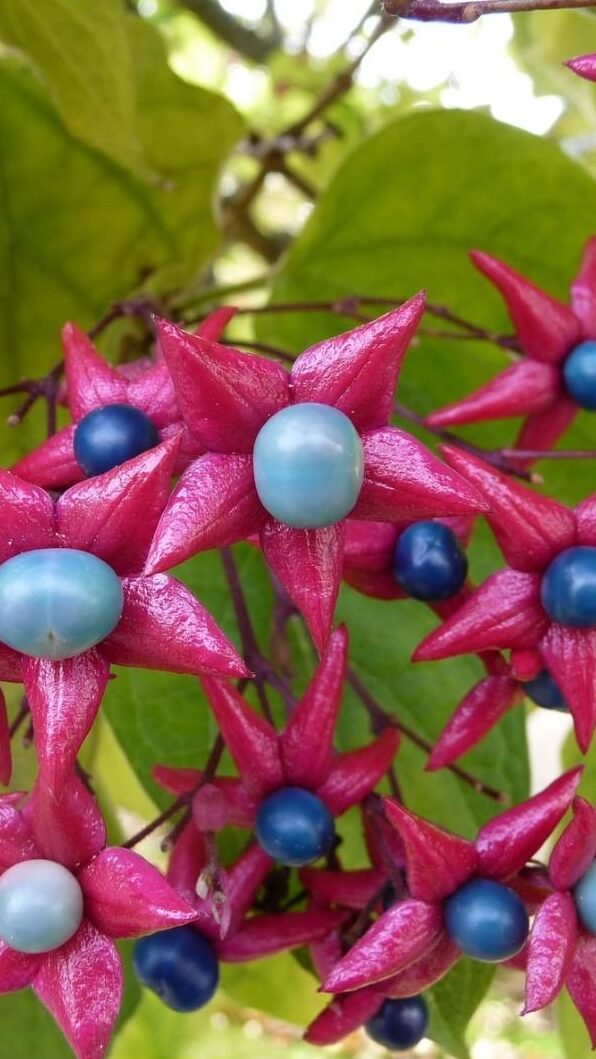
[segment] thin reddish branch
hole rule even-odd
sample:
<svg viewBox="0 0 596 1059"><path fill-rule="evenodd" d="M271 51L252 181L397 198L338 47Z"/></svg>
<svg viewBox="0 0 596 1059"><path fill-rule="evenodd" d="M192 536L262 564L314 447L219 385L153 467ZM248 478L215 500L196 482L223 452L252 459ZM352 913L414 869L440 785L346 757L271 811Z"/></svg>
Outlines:
<svg viewBox="0 0 596 1059"><path fill-rule="evenodd" d="M430 22L434 21L461 24L470 24L484 15L496 13L513 13L531 11L586 9L594 6L590 0L471 0L471 2L445 3L440 0L384 0L384 9L387 15L412 20Z"/></svg>
<svg viewBox="0 0 596 1059"><path fill-rule="evenodd" d="M367 688L354 670L348 669L348 681L356 693L369 714L375 731L379 732L391 726L401 732L406 738L428 754L432 753L433 745L423 738L414 730L400 721L395 715L384 710ZM507 802L507 795L482 781L457 765L451 764L447 768L475 790L498 802L503 803Z"/></svg>

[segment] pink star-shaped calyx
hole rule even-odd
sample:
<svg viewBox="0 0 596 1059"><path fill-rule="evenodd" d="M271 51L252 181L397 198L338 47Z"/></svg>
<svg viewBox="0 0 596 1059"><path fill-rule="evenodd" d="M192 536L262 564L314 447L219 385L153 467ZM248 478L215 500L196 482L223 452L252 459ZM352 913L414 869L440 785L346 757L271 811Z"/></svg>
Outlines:
<svg viewBox="0 0 596 1059"><path fill-rule="evenodd" d="M379 983L405 972L412 995L424 987L424 975L437 973L433 952L445 962L443 973L458 959L459 951L448 935L443 922L443 902L469 880L476 877L510 883L549 836L570 805L581 775L581 767L566 773L543 791L521 804L497 816L480 830L474 843L449 833L418 817L389 799L384 800L386 818L397 830L404 844L409 898L390 907L335 966L323 984L324 991L342 993Z"/></svg>
<svg viewBox="0 0 596 1059"><path fill-rule="evenodd" d="M174 471L179 473L204 450L186 428L181 416L169 371L162 358L154 362L126 364L116 367L102 358L86 334L73 323L66 323L62 333L66 379L66 400L74 423L61 429L17 462L12 470L25 480L52 489L60 489L81 481L86 477L74 454L73 441L77 424L90 413L111 404L127 404L142 410L156 426L161 442L179 434L179 448ZM216 340L235 311L232 307L224 307L207 317L197 331L208 339Z"/></svg>
<svg viewBox="0 0 596 1059"><path fill-rule="evenodd" d="M591 1035L592 1045L596 1047L596 937L583 928L579 920L573 890L577 883L593 864L596 853L596 813L591 805L581 798L576 798L573 804L573 818L556 843L549 860L549 877L552 889L536 913L527 948L526 987L524 1013L543 1008L552 1002L565 984Z"/></svg>
<svg viewBox="0 0 596 1059"><path fill-rule="evenodd" d="M579 56L566 61L565 65L571 69L575 73L579 76L590 81L596 81L596 54L592 53Z"/></svg>
<svg viewBox="0 0 596 1059"><path fill-rule="evenodd" d="M474 491L409 434L388 425L398 372L425 305L420 294L391 313L340 336L319 343L298 357L290 373L270 360L239 351L184 332L164 320L160 326L160 342L175 385L178 401L185 423L206 451L183 475L162 518L146 567L152 572L164 570L199 551L228 544L259 534L266 560L306 620L317 647L322 650L329 635L341 577L345 519L314 529L298 529L276 520L261 503L254 483L253 448L260 430L272 416L291 405L310 403L329 406L345 414L361 437L364 460L364 479L352 513L358 519L385 520L466 514L480 510L483 505Z"/></svg>
<svg viewBox="0 0 596 1059"><path fill-rule="evenodd" d="M337 910L312 908L296 912L279 912L250 915L256 895L272 866L272 861L255 843L251 843L229 869L218 868L219 902L214 901L213 895L199 896L200 880L208 864L205 839L191 820L183 830L172 851L167 877L170 883L195 909L194 927L211 942L219 959L229 963L245 962L307 944L334 929L345 917L345 913Z"/></svg>
<svg viewBox="0 0 596 1059"><path fill-rule="evenodd" d="M583 340L596 338L596 237L586 243L579 273L571 284L571 307L556 300L498 259L478 251L471 253L473 263L497 288L505 300L523 355L487 384L468 396L431 414L427 419L430 426L441 427L512 417L523 416L524 420L515 444L520 449L549 450L569 426L579 410L579 406L566 389L562 369L566 356Z"/></svg>
<svg viewBox="0 0 596 1059"><path fill-rule="evenodd" d="M93 796L72 773L65 784L58 804L40 780L21 810L14 794L0 798L0 874L22 862L41 859L62 864L76 879L83 893L83 920L73 937L60 947L46 953L32 954L16 951L0 940L0 991L5 993L30 986L60 1026L79 1059L103 1059L120 1006L123 985L121 961L113 939L138 936L194 921L195 911L150 864L132 850L106 847L105 825Z"/></svg>
<svg viewBox="0 0 596 1059"><path fill-rule="evenodd" d="M578 744L584 752L588 747L596 724L596 628L568 626L552 621L542 606L541 587L544 574L554 559L568 549L577 546L596 547L596 497L590 497L572 510L516 482L461 450L445 446L443 452L447 460L485 495L491 509L487 519L508 565L490 576L461 608L423 641L414 654L415 660L431 660L494 648L512 650L513 676L531 680L545 666L561 690L573 716ZM523 660L525 671L520 671Z"/></svg>
<svg viewBox="0 0 596 1059"><path fill-rule="evenodd" d="M370 793L386 772L394 759L399 743L399 733L389 728L370 745L342 754L334 755L333 738L346 673L347 633L340 627L332 635L318 670L283 731L279 733L255 712L231 685L211 678L202 678L206 693L225 742L238 770L239 778L217 778L213 782L225 795L231 825L253 828L260 803L270 793L286 786L298 786L316 793L334 816L339 816ZM194 790L200 778L200 772L174 769L159 765L154 770L154 777L173 794L186 794Z"/></svg>
<svg viewBox="0 0 596 1059"><path fill-rule="evenodd" d="M21 553L50 548L68 548L84 551L105 561L120 578L124 597L123 612L114 630L99 644L74 657L59 660L26 655L0 643L0 680L23 682L33 717L36 748L42 776L57 793L68 775L77 752L93 722L107 684L111 664L146 667L180 673L240 676L248 674L244 663L203 606L179 581L166 575L147 575L141 572L153 533L168 496L169 485L177 457L178 442L175 438L108 472L72 487L55 502L45 490L25 482L9 471L0 470L0 510L3 526L11 528L0 538L0 564Z"/></svg>

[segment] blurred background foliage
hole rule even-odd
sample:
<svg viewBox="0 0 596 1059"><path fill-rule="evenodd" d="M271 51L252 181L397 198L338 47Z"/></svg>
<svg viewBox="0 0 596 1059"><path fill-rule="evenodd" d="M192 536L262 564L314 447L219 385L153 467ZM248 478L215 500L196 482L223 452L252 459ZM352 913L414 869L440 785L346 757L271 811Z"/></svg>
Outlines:
<svg viewBox="0 0 596 1059"><path fill-rule="evenodd" d="M472 245L502 256L563 298L596 215L596 89L561 66L565 57L596 49L596 20L589 11L490 17L468 27L382 21L378 2L367 0L177 0L0 0L0 386L42 376L60 360L59 327L70 317L88 329L123 302L98 344L116 362L147 353L152 340L146 312L129 314L130 299L191 324L224 299L246 307L291 301L340 301L360 294L402 299L424 285L432 298L488 329L506 331L508 323L498 298L467 262ZM205 1012L179 1017L139 991L129 974L126 1001L111 1059L302 1059L324 1053L300 1042L300 1028L322 1005L306 962L287 955L224 970L222 990ZM102 718L86 743L83 758L108 816L112 838L133 833L168 803L149 775L154 763L201 765L214 739L214 725L194 680L126 670L112 684ZM417 1056L483 1059L581 1059L589 1054L585 1031L565 998L558 1011L519 1020L521 978L463 963L431 992L431 1038L416 1049ZM411 668L409 652L433 622L426 610L407 602L391 608L344 591L339 612L352 629L352 661L382 704L431 742L480 669L472 659ZM517 800L554 777L568 720L516 710L464 762L471 772ZM433 321L409 355L399 394L419 414L489 378L505 355L487 343L445 337ZM425 753L405 742L397 765L407 805L468 836L494 812L495 805L449 772L423 775ZM348 313L306 312L238 316L228 334L246 348L279 348L292 353L352 322ZM66 1059L70 1052L46 1014L27 993L1 1000L0 1059ZM233 638L238 636L218 558L206 554L178 571ZM259 554L241 546L237 559L259 641L269 642L273 600ZM541 464L550 491L570 503L593 490L592 470L587 464ZM2 431L2 462L6 465L43 435L41 406L16 429ZM346 749L368 738L366 718L347 693L337 743ZM341 826L343 862L350 867L365 863L357 814L348 814ZM315 661L299 627L289 627L296 685L305 685ZM479 531L472 546L472 572L483 577L498 561L487 533ZM357 1034L328 1054L371 1059L382 1051ZM34 775L34 758L25 743L16 747L15 787L27 788ZM486 446L508 444L516 424L465 432ZM588 417L581 417L565 445L590 448ZM161 833L144 843L142 851L162 864ZM584 793L596 799L596 769L589 761ZM223 858L232 857L238 837L223 836Z"/></svg>

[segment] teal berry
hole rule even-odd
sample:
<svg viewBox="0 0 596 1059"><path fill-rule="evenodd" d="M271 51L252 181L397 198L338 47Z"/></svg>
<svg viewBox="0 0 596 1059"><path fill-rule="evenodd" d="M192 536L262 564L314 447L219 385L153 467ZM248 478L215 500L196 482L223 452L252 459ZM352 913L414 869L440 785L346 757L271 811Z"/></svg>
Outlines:
<svg viewBox="0 0 596 1059"><path fill-rule="evenodd" d="M596 861L594 861L588 870L580 879L574 889L573 893L579 919L585 930L592 935L596 937Z"/></svg>
<svg viewBox="0 0 596 1059"><path fill-rule="evenodd" d="M219 979L219 967L216 953L210 942L192 926L188 925L164 931L139 939L135 944L133 952L133 967L140 982L154 992L171 1009L184 1013L200 1009L209 1002L217 990Z"/></svg>
<svg viewBox="0 0 596 1059"><path fill-rule="evenodd" d="M35 859L19 863L7 869L0 879L0 937L8 947L23 953L46 953L59 947L69 940L77 931L83 918L83 896L80 885L74 875L61 864L49 860Z"/></svg>
<svg viewBox="0 0 596 1059"><path fill-rule="evenodd" d="M52 548L25 552L8 560L0 566L0 641L28 656L58 660L74 657L102 641L117 625L122 614L124 599L121 581L109 565L94 555L80 550Z"/></svg>
<svg viewBox="0 0 596 1059"><path fill-rule="evenodd" d="M84 417L75 428L73 444L75 457L79 465L87 476L94 476L105 472L156 446L159 441L159 435L155 426L146 414L136 407L125 404L111 404L95 410Z"/></svg>
<svg viewBox="0 0 596 1059"><path fill-rule="evenodd" d="M333 407L317 403L303 403L289 406L272 416L259 431L254 448L254 473L256 489L263 506L278 521L292 527L306 529L331 525L343 519L352 511L361 490L364 470L363 448L359 435L348 417Z"/></svg>
<svg viewBox="0 0 596 1059"><path fill-rule="evenodd" d="M590 411L596 410L596 340L587 340L576 346L568 355L563 365L563 376L566 389L570 396L583 408Z"/></svg>
<svg viewBox="0 0 596 1059"><path fill-rule="evenodd" d="M563 625L580 628L589 628L596 627L596 547L580 546L564 550L550 564L543 577L541 587L541 596L542 606L553 621Z"/></svg>
<svg viewBox="0 0 596 1059"><path fill-rule="evenodd" d="M394 556L394 575L397 581L410 597L427 602L436 602L450 598L461 589L466 579L468 567L467 558L454 532L447 526L439 522L429 520L415 523L403 530L398 539Z"/></svg>
<svg viewBox="0 0 596 1059"><path fill-rule="evenodd" d="M476 878L463 885L446 900L444 906L445 925L448 933L464 954L484 962L501 962L510 958L519 952L525 943L529 929L529 918L523 902L513 890L502 884L488 879Z"/></svg>
<svg viewBox="0 0 596 1059"><path fill-rule="evenodd" d="M305 866L331 850L334 840L334 822L331 814L321 799L311 792L299 787L282 788L265 798L258 810L256 824L256 833L259 844L271 858L285 866Z"/></svg>

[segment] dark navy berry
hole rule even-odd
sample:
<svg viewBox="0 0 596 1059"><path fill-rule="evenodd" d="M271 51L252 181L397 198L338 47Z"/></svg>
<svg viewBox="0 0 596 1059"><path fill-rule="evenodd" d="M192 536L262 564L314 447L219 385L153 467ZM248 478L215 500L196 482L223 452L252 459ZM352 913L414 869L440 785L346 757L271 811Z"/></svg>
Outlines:
<svg viewBox="0 0 596 1059"><path fill-rule="evenodd" d="M521 950L527 938L529 927L528 915L523 903L516 893L505 885L491 880L478 878L465 884L445 901L444 909L445 925L450 936L465 954L478 960L491 963L507 960Z"/></svg>
<svg viewBox="0 0 596 1059"><path fill-rule="evenodd" d="M74 432L74 454L79 465L87 476L94 476L105 472L156 446L160 440L157 429L147 415L139 409L127 404L111 404L91 412L80 421Z"/></svg>
<svg viewBox="0 0 596 1059"><path fill-rule="evenodd" d="M591 411L596 410L596 341L589 340L581 343L572 350L565 360L563 367L563 374L565 386L570 396L582 407Z"/></svg>
<svg viewBox="0 0 596 1059"><path fill-rule="evenodd" d="M544 669L532 680L525 682L524 689L527 696L536 704L546 709L562 712L568 712L569 710L567 703L560 689L546 669Z"/></svg>
<svg viewBox="0 0 596 1059"><path fill-rule="evenodd" d="M559 554L548 567L542 579L541 592L542 605L551 619L563 625L582 628L596 627L596 547L580 546L567 549Z"/></svg>
<svg viewBox="0 0 596 1059"><path fill-rule="evenodd" d="M167 930L139 939L135 944L133 954L133 966L139 981L158 995L168 1007L180 1012L188 1012L196 1010L207 1004L216 992L219 979L219 968L216 954L210 942L192 926L183 926Z"/></svg>
<svg viewBox="0 0 596 1059"><path fill-rule="evenodd" d="M320 798L309 791L299 787L285 787L271 794L261 803L256 820L256 833L260 846L278 863L288 866L303 866L317 859L331 849L334 839L334 822L331 814Z"/></svg>
<svg viewBox="0 0 596 1059"><path fill-rule="evenodd" d="M427 1004L422 996L415 996L402 999L386 999L375 1015L367 1021L364 1028L372 1040L390 1050L406 1050L412 1048L425 1036L429 1018Z"/></svg>
<svg viewBox="0 0 596 1059"><path fill-rule="evenodd" d="M395 550L393 571L398 584L413 598L428 602L434 602L450 598L460 590L466 579L468 566L467 558L456 536L450 528L437 521L421 521L411 525L400 534Z"/></svg>

